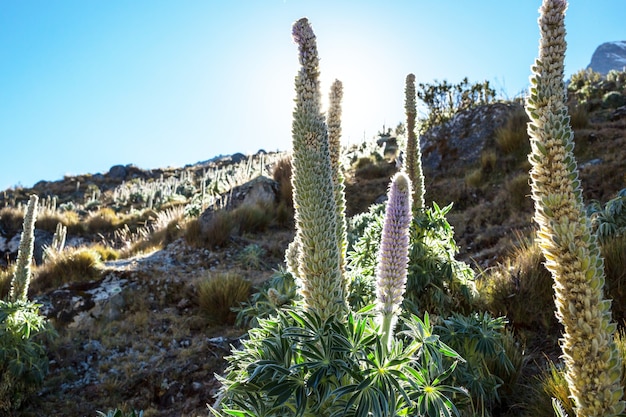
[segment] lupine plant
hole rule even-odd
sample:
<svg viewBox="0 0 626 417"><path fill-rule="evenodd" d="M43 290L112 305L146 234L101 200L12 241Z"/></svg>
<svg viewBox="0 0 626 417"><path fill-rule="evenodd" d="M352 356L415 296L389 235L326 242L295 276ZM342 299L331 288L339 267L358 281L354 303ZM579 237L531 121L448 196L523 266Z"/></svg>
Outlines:
<svg viewBox="0 0 626 417"><path fill-rule="evenodd" d="M616 326L611 320L610 301L604 299L603 291L604 283L603 259L589 220L585 214L577 165L573 154L574 142L566 103L566 92L563 80L565 49L566 51L564 16L567 5L566 0L544 0L540 10L539 26L540 30L539 56L532 67L530 94L527 99L526 109L531 121L528 126L531 148L529 156L532 196L535 203L535 220L539 227L538 240L546 260L546 265L554 278L555 300L558 318L565 328L561 343L566 370L566 376L578 417L619 415L623 410L620 361L613 339Z"/></svg>
<svg viewBox="0 0 626 417"><path fill-rule="evenodd" d="M0 300L0 410L4 413L19 408L28 397L40 387L48 368L48 360L43 347L33 339L47 330L45 318L38 313L39 305L29 301L27 295L31 274L31 268L34 240L34 226L36 219L38 197L34 195L30 198L24 219L23 228L18 254L18 258L8 301Z"/></svg>
<svg viewBox="0 0 626 417"><path fill-rule="evenodd" d="M387 242L381 250L379 271L380 283L378 318L374 305L355 313L347 307L340 268L341 246L338 241L337 212L327 129L320 111L318 85L318 60L315 36L307 19L301 19L294 24L293 35L299 47L301 69L296 78L296 106L293 129L293 179L297 231L287 259L298 282L303 301L292 308L283 308L273 317L258 320L259 326L250 330L241 350L236 350L228 359L230 364L222 381L224 387L213 415L248 416L288 416L350 417L418 415L445 417L460 414L451 399L466 394L462 389L444 384L462 358L434 335L427 314L421 319L415 316L402 319L393 335L391 323L395 320L401 300L406 273L407 232L410 221L410 179L400 173L391 184L387 226L384 231ZM274 305L281 303L274 292L267 290L268 301Z"/></svg>
<svg viewBox="0 0 626 417"><path fill-rule="evenodd" d="M413 210L425 209L425 203L424 196L425 192L424 181L421 158L421 151L419 141L416 135L416 122L417 116L416 101L415 78L415 74L410 74L406 76L405 99L405 109L407 124L407 139L405 160L406 160L404 168L409 177L414 188L413 193Z"/></svg>

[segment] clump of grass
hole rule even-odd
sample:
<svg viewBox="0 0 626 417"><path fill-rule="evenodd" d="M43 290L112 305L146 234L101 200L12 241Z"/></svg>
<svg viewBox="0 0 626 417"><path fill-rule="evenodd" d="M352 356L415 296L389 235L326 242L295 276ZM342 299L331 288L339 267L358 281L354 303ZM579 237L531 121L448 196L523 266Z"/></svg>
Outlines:
<svg viewBox="0 0 626 417"><path fill-rule="evenodd" d="M480 296L479 304L495 316L505 315L509 320L512 326L517 329L547 332L556 329L557 323L554 313L555 308L553 299L554 293L552 286L553 282L551 275L544 265L544 258L540 248L537 244L523 241L504 262L493 268L484 272L482 277L477 282L477 289Z"/></svg>
<svg viewBox="0 0 626 417"><path fill-rule="evenodd" d="M496 130L496 143L500 150L505 154L518 156L523 155L527 155L530 150L529 138L527 132L527 125L529 119L523 108L519 108L512 113L502 127Z"/></svg>
<svg viewBox="0 0 626 417"><path fill-rule="evenodd" d="M202 311L207 314L210 321L219 325L226 324L230 325L235 324L236 314L232 309L249 299L251 292L251 283L235 273L227 272L211 275L200 281L197 287L198 295L198 303Z"/></svg>
<svg viewBox="0 0 626 417"><path fill-rule="evenodd" d="M246 233L257 233L267 230L267 229L273 220L275 214L273 205L269 204L244 204L231 211L231 215L234 223L239 235Z"/></svg>
<svg viewBox="0 0 626 417"><path fill-rule="evenodd" d="M10 291L12 276L13 278L14 268L10 266L6 268L0 268L0 299L6 299Z"/></svg>
<svg viewBox="0 0 626 417"><path fill-rule="evenodd" d="M188 244L195 247L214 249L218 247L222 247L226 245L230 239L233 230L235 226L235 220L230 211L219 210L212 213L208 221L203 223L198 219L193 219L188 222L185 229L185 239Z"/></svg>
<svg viewBox="0 0 626 417"><path fill-rule="evenodd" d="M22 226L24 217L24 211L22 208L10 207L3 207L0 211L0 228L7 233L12 234L17 233L22 230Z"/></svg>
<svg viewBox="0 0 626 417"><path fill-rule="evenodd" d="M481 158L480 162L481 164L481 168L484 173L490 173L494 171L496 167L497 160L497 156L495 150L491 149L486 149L481 154Z"/></svg>
<svg viewBox="0 0 626 417"><path fill-rule="evenodd" d="M89 215L85 221L85 227L87 232L95 234L100 233L110 233L116 230L122 222L113 209L106 207L108 208L102 208L92 214Z"/></svg>
<svg viewBox="0 0 626 417"><path fill-rule="evenodd" d="M514 211L522 211L526 209L530 209L532 206L532 200L529 198L530 192L529 178L528 173L521 173L506 181L505 186L507 194L507 201L510 207Z"/></svg>
<svg viewBox="0 0 626 417"><path fill-rule="evenodd" d="M41 293L54 288L57 288L67 283L74 283L85 282L95 280L100 278L102 273L102 264L100 255L96 250L84 247L67 249L48 259L47 263L36 269L35 274L35 278L31 281L30 286L31 291L36 294Z"/></svg>
<svg viewBox="0 0 626 417"><path fill-rule="evenodd" d="M291 156L285 156L279 159L273 169L272 175L274 180L279 184L280 199L280 203L284 203L288 208L293 208L293 190L291 181L292 171Z"/></svg>
<svg viewBox="0 0 626 417"><path fill-rule="evenodd" d="M106 246L99 243L94 245L90 246L90 250L96 251L102 261L110 261L119 259L121 256L121 252L109 246Z"/></svg>
<svg viewBox="0 0 626 417"><path fill-rule="evenodd" d="M532 401L528 401L525 405L526 415L531 416L553 416L554 414L552 403L553 398L558 399L568 416L575 416L574 407L570 394L564 371L561 367L556 365L551 361L545 371L538 376L533 389Z"/></svg>
<svg viewBox="0 0 626 417"><path fill-rule="evenodd" d="M589 112L586 105L582 104L577 104L569 108L570 122L573 129L583 129L589 127Z"/></svg>
<svg viewBox="0 0 626 417"><path fill-rule="evenodd" d="M479 167L469 172L465 177L465 181L466 185L471 187L478 188L482 184L483 180L483 172L482 168Z"/></svg>

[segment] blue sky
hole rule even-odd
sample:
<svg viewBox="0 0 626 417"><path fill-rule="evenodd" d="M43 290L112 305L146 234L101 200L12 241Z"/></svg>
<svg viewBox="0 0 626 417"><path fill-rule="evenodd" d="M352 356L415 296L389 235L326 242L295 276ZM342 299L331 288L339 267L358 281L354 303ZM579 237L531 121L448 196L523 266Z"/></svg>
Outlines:
<svg viewBox="0 0 626 417"><path fill-rule="evenodd" d="M373 138L383 125L394 126L403 119L403 93L405 76L412 71L420 82L432 83L436 79L456 83L466 76L473 82L488 79L500 94L513 98L527 87L530 67L537 53L538 38L537 17L541 0L415 0L409 1L369 0L123 0L0 0L0 190L16 185L31 186L39 180L55 181L66 175L105 172L113 165L132 163L142 168L177 167L225 154L290 149L293 82L297 69L297 48L291 38L291 23L303 16L308 17L316 33L321 61L322 90L325 95L334 78L344 81L344 142L356 142ZM605 41L626 40L625 0L573 0L566 17L568 47L566 76L586 66L597 46Z"/></svg>

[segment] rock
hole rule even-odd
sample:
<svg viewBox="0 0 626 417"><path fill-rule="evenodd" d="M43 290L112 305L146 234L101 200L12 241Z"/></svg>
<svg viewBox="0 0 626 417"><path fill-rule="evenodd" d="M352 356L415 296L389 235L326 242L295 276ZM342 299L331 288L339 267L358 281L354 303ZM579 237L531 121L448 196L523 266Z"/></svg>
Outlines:
<svg viewBox="0 0 626 417"><path fill-rule="evenodd" d="M606 42L597 47L592 56L590 64L586 67L592 69L596 72L606 75L609 71L614 70L623 71L626 66L626 41L616 41L612 42Z"/></svg>
<svg viewBox="0 0 626 417"><path fill-rule="evenodd" d="M445 123L434 127L421 136L420 143L422 154L422 159L425 175L434 176L438 170L453 170L460 173L465 172L467 168L475 165L480 161L481 153L489 140L493 140L496 130L504 124L509 114L519 108L519 104L494 103L466 110L458 113Z"/></svg>
<svg viewBox="0 0 626 417"><path fill-rule="evenodd" d="M240 153L236 153L230 156L230 158L231 162L234 164L239 163L247 159L247 158L244 154Z"/></svg>
<svg viewBox="0 0 626 417"><path fill-rule="evenodd" d="M119 180L123 180L127 177L128 171L126 167L122 165L115 165L111 167L109 171L106 175L111 178L114 179Z"/></svg>

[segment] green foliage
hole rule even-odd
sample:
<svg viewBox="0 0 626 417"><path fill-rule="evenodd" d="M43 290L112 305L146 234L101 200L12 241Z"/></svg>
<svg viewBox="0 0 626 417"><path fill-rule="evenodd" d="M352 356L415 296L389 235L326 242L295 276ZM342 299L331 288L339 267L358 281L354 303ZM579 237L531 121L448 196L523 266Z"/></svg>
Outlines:
<svg viewBox="0 0 626 417"><path fill-rule="evenodd" d="M237 313L236 324L241 327L247 326L254 327L258 326L259 320L268 318L272 315L277 314L278 310L283 307L292 306L300 299L297 286L293 277L289 272L283 269L279 269L249 299L241 303L239 307L232 308Z"/></svg>
<svg viewBox="0 0 626 417"><path fill-rule="evenodd" d="M132 410L128 412L124 412L123 410L117 408L113 410L108 410L106 413L101 411L96 411L97 415L97 417L143 417L143 410L141 411Z"/></svg>
<svg viewBox="0 0 626 417"><path fill-rule="evenodd" d="M592 228L598 238L601 242L615 236L623 234L626 230L626 189L622 189L618 193L616 197L610 200L603 206L598 201L592 201L587 208L587 215L591 220Z"/></svg>
<svg viewBox="0 0 626 417"><path fill-rule="evenodd" d="M51 333L43 316L39 315L39 305L26 300L0 301L0 411L6 412L19 408L30 395L36 392L41 385L48 370L48 359L43 346L36 340L38 336L47 333Z"/></svg>
<svg viewBox="0 0 626 417"><path fill-rule="evenodd" d="M468 316L456 314L443 321L443 325L437 327L436 331L440 336L442 341L459 353L466 360L458 365L452 376L455 385L466 387L471 397L474 409L474 415L487 412L500 402L499 390L505 381L511 386L518 373L521 362L521 355L512 341L513 336L505 330L506 321L504 317L493 318L487 313L474 313Z"/></svg>
<svg viewBox="0 0 626 417"><path fill-rule="evenodd" d="M568 85L568 93L581 104L586 104L592 107L602 105L609 107L619 106L618 102L623 102L626 89L626 71L611 71L605 76L590 69L585 69L573 74ZM612 93L613 97L605 99L606 95ZM612 101L617 100L617 102Z"/></svg>
<svg viewBox="0 0 626 417"><path fill-rule="evenodd" d="M410 305L412 310L422 313L426 311L441 316L447 316L453 311L465 312L469 309L473 293L473 270L466 264L453 258L458 251L454 238L453 230L445 217L452 206L450 205L442 209L434 202L433 207L416 213L413 220L410 233L409 264L404 306ZM354 239L354 231L364 229L363 233L353 246L354 250L349 253L349 262L350 276L358 280L374 276L382 227L383 214L381 208L372 208L368 214L351 222L353 227L351 235Z"/></svg>
<svg viewBox="0 0 626 417"><path fill-rule="evenodd" d="M222 381L225 387L219 410L212 410L214 415L245 416L256 417L293 415L297 416L346 417L421 415L434 417L460 415L452 400L466 393L446 383L462 358L433 334L427 314L422 321L414 315L404 322L405 329L389 350L382 343L372 316L366 312L349 314L347 318L332 316L324 320L314 313L296 308L280 312L276 317L260 320L260 327L250 330L249 339L243 342L243 349L234 351L228 359L230 364Z"/></svg>
<svg viewBox="0 0 626 417"><path fill-rule="evenodd" d="M449 84L446 80L432 84L418 83L417 96L426 106L428 113L427 118L422 121L422 129L426 130L434 126L441 124L449 119L458 112L489 103L495 99L495 91L489 85L489 81L471 84L466 76L459 84Z"/></svg>
<svg viewBox="0 0 626 417"><path fill-rule="evenodd" d="M251 283L237 274L231 273L221 273L206 278L199 282L197 287L198 295L198 303L203 312L205 312L210 320L216 324L235 324L236 314L233 308L238 306L249 298L251 290Z"/></svg>

